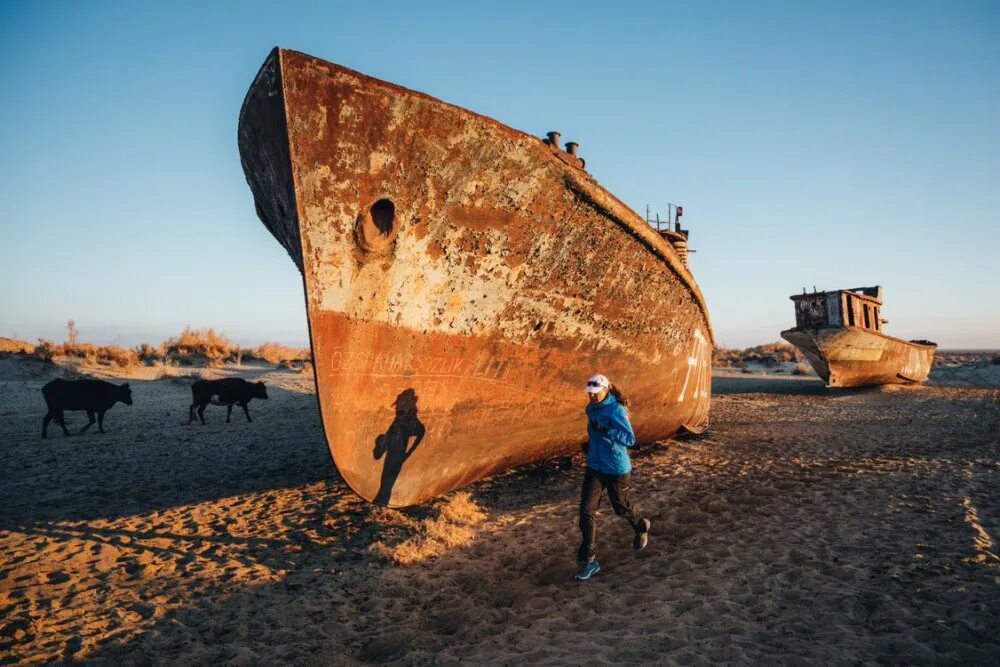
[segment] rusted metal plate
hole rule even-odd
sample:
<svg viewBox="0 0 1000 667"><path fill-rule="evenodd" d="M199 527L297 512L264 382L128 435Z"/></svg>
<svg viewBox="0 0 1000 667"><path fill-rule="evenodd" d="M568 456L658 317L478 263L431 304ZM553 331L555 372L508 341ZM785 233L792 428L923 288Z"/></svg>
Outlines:
<svg viewBox="0 0 1000 667"><path fill-rule="evenodd" d="M791 296L796 308L796 328L781 332L781 336L801 350L818 375L831 387L849 387L926 381L932 364L936 345L932 343L907 341L891 337L882 332L881 305L881 286L795 295Z"/></svg>
<svg viewBox="0 0 1000 667"><path fill-rule="evenodd" d="M682 427L701 431L708 423L712 335L707 309L691 274L667 242L582 170L582 161L539 139L446 103L296 52L274 50L249 90L240 118L239 139L242 161L260 217L302 270L321 412L331 454L344 479L361 497L390 505L409 505L515 465L571 451L585 439L583 383L590 374L604 372L632 398L631 416L640 441L669 436Z"/></svg>

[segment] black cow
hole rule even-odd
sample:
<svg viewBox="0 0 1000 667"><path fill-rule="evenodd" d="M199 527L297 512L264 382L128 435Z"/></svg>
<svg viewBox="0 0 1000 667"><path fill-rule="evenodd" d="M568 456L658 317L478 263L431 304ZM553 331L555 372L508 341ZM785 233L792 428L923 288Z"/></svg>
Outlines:
<svg viewBox="0 0 1000 667"><path fill-rule="evenodd" d="M227 423L231 421L231 415L233 404L238 404L243 408L247 421L252 422L248 411L247 404L252 398L268 399L265 384L261 382L251 383L241 378L226 378L215 380L203 380L195 382L192 386L193 401L189 409L189 424L193 421L196 407L201 424L205 424L204 411L209 403L227 406Z"/></svg>
<svg viewBox="0 0 1000 667"><path fill-rule="evenodd" d="M104 381L91 379L73 380L54 379L41 389L49 411L43 419L42 438L46 438L48 423L53 420L61 426L65 435L71 435L65 424L64 410L85 410L90 422L81 429L81 434L95 423L95 413L100 433L104 433L103 424L104 415L117 401L132 406L132 395L128 383L117 385Z"/></svg>

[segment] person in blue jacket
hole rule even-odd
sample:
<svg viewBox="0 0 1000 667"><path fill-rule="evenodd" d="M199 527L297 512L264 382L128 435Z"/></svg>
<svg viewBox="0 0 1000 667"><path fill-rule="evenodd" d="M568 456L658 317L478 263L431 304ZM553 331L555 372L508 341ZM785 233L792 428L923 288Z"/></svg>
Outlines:
<svg viewBox="0 0 1000 667"><path fill-rule="evenodd" d="M635 532L633 547L638 552L647 546L651 522L642 516L629 497L631 463L627 449L635 446L635 436L626 410L627 402L618 389L611 384L607 377L598 374L591 377L585 386L590 401L586 406L588 441L586 445L587 465L582 488L580 507L580 527L582 539L578 554L579 569L576 579L587 580L601 569L595 553L596 512L605 489L616 514L627 519Z"/></svg>

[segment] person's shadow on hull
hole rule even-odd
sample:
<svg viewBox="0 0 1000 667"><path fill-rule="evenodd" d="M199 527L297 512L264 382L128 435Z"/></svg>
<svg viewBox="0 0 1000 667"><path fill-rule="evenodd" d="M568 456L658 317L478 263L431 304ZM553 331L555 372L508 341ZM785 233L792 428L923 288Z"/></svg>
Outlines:
<svg viewBox="0 0 1000 667"><path fill-rule="evenodd" d="M417 396L413 388L402 391L396 398L394 404L396 413L394 419L385 432L376 437L373 452L374 459L378 460L384 457L380 488L374 499L375 504L389 505L393 487L405 462L414 452L425 436L426 429L417 416ZM415 438L411 445L410 440Z"/></svg>

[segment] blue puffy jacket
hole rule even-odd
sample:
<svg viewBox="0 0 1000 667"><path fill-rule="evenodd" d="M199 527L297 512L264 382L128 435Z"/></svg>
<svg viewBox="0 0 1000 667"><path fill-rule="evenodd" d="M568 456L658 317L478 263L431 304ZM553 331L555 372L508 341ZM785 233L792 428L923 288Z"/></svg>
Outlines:
<svg viewBox="0 0 1000 667"><path fill-rule="evenodd" d="M588 429L587 463L588 467L598 472L615 475L622 475L631 471L631 462L626 449L635 445L635 436L625 409L612 394L608 393L604 400L598 403L587 403L585 410L588 420Z"/></svg>

